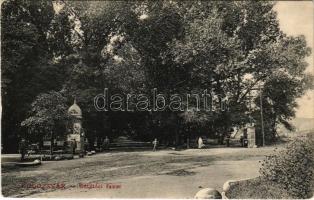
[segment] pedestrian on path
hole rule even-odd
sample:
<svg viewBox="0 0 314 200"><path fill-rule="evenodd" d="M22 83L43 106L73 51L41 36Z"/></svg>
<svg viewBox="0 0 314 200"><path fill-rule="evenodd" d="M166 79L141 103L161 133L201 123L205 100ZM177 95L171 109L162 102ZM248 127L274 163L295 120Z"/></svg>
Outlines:
<svg viewBox="0 0 314 200"><path fill-rule="evenodd" d="M23 138L20 143L19 145L19 149L21 156L21 161L24 161L26 152L26 147L27 147L25 139Z"/></svg>
<svg viewBox="0 0 314 200"><path fill-rule="evenodd" d="M75 139L73 139L72 142L71 146L72 144L71 148L72 146L72 153L74 157L77 146L77 143Z"/></svg>
<svg viewBox="0 0 314 200"><path fill-rule="evenodd" d="M228 133L226 136L226 146L229 147L230 145L230 139L231 135Z"/></svg>
<svg viewBox="0 0 314 200"><path fill-rule="evenodd" d="M110 141L109 140L108 136L106 136L103 142L103 148L104 150L108 150L109 148Z"/></svg>
<svg viewBox="0 0 314 200"><path fill-rule="evenodd" d="M152 143L153 143L153 151L156 151L157 146L158 142L156 137Z"/></svg>
<svg viewBox="0 0 314 200"><path fill-rule="evenodd" d="M200 149L204 146L203 141L201 137L199 137L198 140L198 148Z"/></svg>

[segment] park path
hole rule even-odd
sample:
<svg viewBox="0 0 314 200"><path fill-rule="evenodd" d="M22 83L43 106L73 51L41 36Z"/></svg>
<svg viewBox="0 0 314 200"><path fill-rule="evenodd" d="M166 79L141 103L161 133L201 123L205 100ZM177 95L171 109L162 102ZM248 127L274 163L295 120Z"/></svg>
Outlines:
<svg viewBox="0 0 314 200"><path fill-rule="evenodd" d="M156 173L150 174L139 174L135 176L130 176L126 174L123 176L113 177L108 181L102 181L98 179L89 180L85 182L81 180L81 183L89 183L101 185L105 185L109 183L120 186L116 189L110 189L105 187L101 188L86 188L72 187L65 190L55 190L50 192L36 193L27 197L40 197L44 198L55 197L64 197L87 198L93 197L110 198L192 198L199 189L208 187L215 188L221 191L223 183L231 179L235 179L252 178L258 176L259 165L259 161L263 159L265 155L269 154L273 148L250 149L234 148L222 148L220 149L209 149L199 150L195 149L177 152L173 151L145 152L132 152L129 154L139 154L154 161L159 161L168 160L162 165L167 165L166 169L164 167L159 171L158 167L154 169ZM176 158L182 156L193 156L193 158L202 158L205 156L213 156L216 158L210 162L203 165L196 164L195 160L184 162L168 162L170 157ZM115 167L106 170L124 170L130 166L124 165L122 166L117 162ZM132 167L140 166L141 162L146 162L146 159L139 161L138 165ZM101 154L96 156L100 158Z"/></svg>
<svg viewBox="0 0 314 200"><path fill-rule="evenodd" d="M121 185L121 189L109 189L105 188L97 189L98 188L88 189L73 188L66 190L58 190L46 193L40 193L29 196L30 197L39 197L43 198L56 197L60 198L64 197L87 198L93 197L98 198L193 198L197 191L198 191L202 188L208 187L215 188L221 191L223 183L231 179L251 178L258 176L258 168L259 164L258 160L254 160L250 161L215 161L212 165L204 167L198 167L188 171L196 173L192 175L181 176L169 175L141 176L114 180L110 181L110 183Z"/></svg>

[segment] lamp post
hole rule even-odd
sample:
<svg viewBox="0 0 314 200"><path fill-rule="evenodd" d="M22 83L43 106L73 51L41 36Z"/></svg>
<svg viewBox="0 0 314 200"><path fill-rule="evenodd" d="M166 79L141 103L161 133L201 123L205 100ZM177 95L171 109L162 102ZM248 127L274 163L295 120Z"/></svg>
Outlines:
<svg viewBox="0 0 314 200"><path fill-rule="evenodd" d="M263 110L262 95L262 90L263 89L259 88L260 94L260 110L261 120L261 124L262 140L262 145L264 148L265 144L265 140L264 125L263 114Z"/></svg>
<svg viewBox="0 0 314 200"><path fill-rule="evenodd" d="M260 94L260 109L261 125L262 141L262 145L264 148L265 144L265 138L264 125L263 112L263 108L262 95L263 95L262 91L262 87L257 87L259 88L253 88L250 90L259 90Z"/></svg>

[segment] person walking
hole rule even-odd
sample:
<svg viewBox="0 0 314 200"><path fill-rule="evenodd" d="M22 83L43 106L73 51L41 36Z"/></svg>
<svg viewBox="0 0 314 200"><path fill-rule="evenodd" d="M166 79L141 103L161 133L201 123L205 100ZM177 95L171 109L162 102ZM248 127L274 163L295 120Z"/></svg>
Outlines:
<svg viewBox="0 0 314 200"><path fill-rule="evenodd" d="M229 132L226 136L226 146L229 147L230 145L230 141L231 135Z"/></svg>
<svg viewBox="0 0 314 200"><path fill-rule="evenodd" d="M156 137L153 142L153 151L156 151L157 147L157 144L158 142Z"/></svg>
<svg viewBox="0 0 314 200"><path fill-rule="evenodd" d="M219 136L219 144L222 145L224 144L224 136L220 131Z"/></svg>
<svg viewBox="0 0 314 200"><path fill-rule="evenodd" d="M226 136L226 143L227 147L230 147L230 144L231 136L234 130L233 128L230 128Z"/></svg>
<svg viewBox="0 0 314 200"><path fill-rule="evenodd" d="M104 150L108 150L109 148L109 144L110 142L108 137L106 136L103 142L103 148Z"/></svg>
<svg viewBox="0 0 314 200"><path fill-rule="evenodd" d="M75 139L73 139L72 142L72 151L73 157L75 155L75 151L77 147L77 143Z"/></svg>
<svg viewBox="0 0 314 200"><path fill-rule="evenodd" d="M66 154L68 151L68 142L65 140L63 143L63 150Z"/></svg>
<svg viewBox="0 0 314 200"><path fill-rule="evenodd" d="M22 140L21 140L19 145L19 149L21 156L21 161L24 161L26 152L26 145L27 147L25 139L23 137Z"/></svg>

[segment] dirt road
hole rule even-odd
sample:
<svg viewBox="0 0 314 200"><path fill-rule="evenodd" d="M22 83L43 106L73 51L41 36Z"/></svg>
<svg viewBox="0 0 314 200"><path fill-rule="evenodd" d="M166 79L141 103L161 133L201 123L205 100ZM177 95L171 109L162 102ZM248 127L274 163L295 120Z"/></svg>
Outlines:
<svg viewBox="0 0 314 200"><path fill-rule="evenodd" d="M166 150L155 152L141 151L143 152L120 152L104 153L89 157L65 161L54 161L44 162L42 166L27 168L2 168L2 192L3 196L18 197L65 197L88 198L92 197L113 198L192 198L200 188L210 187L221 190L223 183L230 179L248 178L258 176L259 162L266 155L272 152L273 148L260 148L256 149L234 148L218 148L216 149L195 149L180 151L174 151Z"/></svg>

